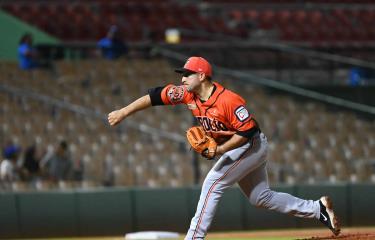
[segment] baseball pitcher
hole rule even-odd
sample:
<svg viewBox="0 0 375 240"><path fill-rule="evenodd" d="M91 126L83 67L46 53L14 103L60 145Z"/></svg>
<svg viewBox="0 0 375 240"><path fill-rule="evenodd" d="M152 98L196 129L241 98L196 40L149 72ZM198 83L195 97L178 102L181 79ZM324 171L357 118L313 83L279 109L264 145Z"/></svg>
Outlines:
<svg viewBox="0 0 375 240"><path fill-rule="evenodd" d="M318 219L336 235L340 233L339 221L333 210L332 201L326 195L315 201L300 199L289 194L272 191L269 187L266 167L267 139L253 115L249 112L244 99L240 96L212 80L212 68L208 61L201 57L189 57L183 68L174 70L178 73L182 74L181 85L177 86L172 84L162 87L151 88L147 95L143 96L121 109L109 113L108 118L110 125L114 126L133 113L151 106L185 104L199 122L200 126L190 128L187 132L187 138L193 149L208 159L217 159L217 161L204 180L198 205L185 239L204 239L212 221L219 202L225 190L234 184L238 183L244 195L252 205L304 218L313 218Z"/></svg>

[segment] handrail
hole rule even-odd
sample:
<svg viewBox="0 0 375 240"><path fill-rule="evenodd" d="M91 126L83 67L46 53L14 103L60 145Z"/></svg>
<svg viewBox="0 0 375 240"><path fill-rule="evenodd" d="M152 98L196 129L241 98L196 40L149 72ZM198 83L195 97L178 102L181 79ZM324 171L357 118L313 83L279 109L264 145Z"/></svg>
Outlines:
<svg viewBox="0 0 375 240"><path fill-rule="evenodd" d="M333 62L355 66L358 66L375 70L375 63L355 58L324 52L302 47L304 44L294 45L277 41L266 41L244 40L240 38L216 33L208 33L201 31L194 31L186 29L180 29L182 34L186 34L191 36L204 37L209 37L213 40L209 42L205 41L191 42L180 44L156 43L143 42L133 43L128 43L129 48L138 50L143 49L156 49L160 48L183 49L189 49L198 47L200 48L215 49L232 47L239 48L247 48L252 47L257 49L261 48L290 53L297 54L312 58ZM66 42L61 44L39 44L39 46L49 46L54 47L59 46L67 48L90 48L95 49L97 47L95 42ZM374 43L367 46L375 49L375 43ZM217 39L221 39L221 41L217 41Z"/></svg>
<svg viewBox="0 0 375 240"><path fill-rule="evenodd" d="M222 74L236 77L248 83L252 83L263 86L269 87L287 92L306 97L323 102L350 109L373 115L375 115L375 107L346 100L341 98L335 97L325 94L320 93L315 91L309 90L289 84L280 82L274 80L261 77L249 73L236 70L232 70L214 65L212 64L213 68L220 74ZM184 62L188 56L165 49L158 49L159 53L165 57L172 58Z"/></svg>
<svg viewBox="0 0 375 240"><path fill-rule="evenodd" d="M21 89L2 84L0 84L0 91L8 93L13 94L20 97L25 97L46 103L47 104L56 106L60 108L64 109L83 115L87 117L92 117L107 121L107 115L99 111L65 101L48 96L25 89ZM146 124L140 124L134 121L130 120L126 120L125 123L128 126L132 128L140 131L147 134L154 135L172 140L178 142L185 143L185 138L182 134L168 132L150 126Z"/></svg>
<svg viewBox="0 0 375 240"><path fill-rule="evenodd" d="M243 40L239 40L234 37L229 39L229 41L223 42L212 42L204 44L205 43L187 43L182 47L189 48L195 47L220 48L228 47L243 48L247 48L251 47L258 48L266 48L274 50L302 55L309 57L318 59L328 61L357 66L363 67L371 69L375 69L375 63L366 61L356 58L349 57L336 54L333 54L304 48L285 43L274 41L261 41ZM199 32L198 35L199 36L204 33ZM183 33L190 33L184 30ZM375 47L375 45L371 45L371 47ZM161 44L160 47L164 47Z"/></svg>
<svg viewBox="0 0 375 240"><path fill-rule="evenodd" d="M265 46L282 51L298 54L303 55L309 57L318 58L323 60L335 62L352 65L364 67L372 69L375 69L375 63L370 62L355 58L328 53L318 51L309 49L305 49L298 47L293 46L289 44L273 42L271 43L260 43L260 46Z"/></svg>

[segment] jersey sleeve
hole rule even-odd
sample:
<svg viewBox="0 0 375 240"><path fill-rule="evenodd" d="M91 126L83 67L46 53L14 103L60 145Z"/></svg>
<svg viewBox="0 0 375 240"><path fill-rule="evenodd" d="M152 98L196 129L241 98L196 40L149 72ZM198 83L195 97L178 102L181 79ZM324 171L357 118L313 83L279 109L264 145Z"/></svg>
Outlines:
<svg viewBox="0 0 375 240"><path fill-rule="evenodd" d="M187 91L185 86L178 86L171 84L168 85L163 87L161 87L153 88L148 90L151 100L151 102L153 106L158 105L175 105L183 103L186 103L191 96L192 94Z"/></svg>
<svg viewBox="0 0 375 240"><path fill-rule="evenodd" d="M167 105L175 105L183 103L186 103L191 96L191 93L188 92L185 86L177 86L170 84L172 85L168 85L162 90L161 94L161 98L164 104Z"/></svg>
<svg viewBox="0 0 375 240"><path fill-rule="evenodd" d="M236 96L236 95L232 97L231 101L227 101L227 111L229 117L229 121L231 125L231 127L235 129L237 134L248 138L252 137L255 132L260 130L257 123L253 117L253 116L247 109L245 100L240 97L241 96Z"/></svg>

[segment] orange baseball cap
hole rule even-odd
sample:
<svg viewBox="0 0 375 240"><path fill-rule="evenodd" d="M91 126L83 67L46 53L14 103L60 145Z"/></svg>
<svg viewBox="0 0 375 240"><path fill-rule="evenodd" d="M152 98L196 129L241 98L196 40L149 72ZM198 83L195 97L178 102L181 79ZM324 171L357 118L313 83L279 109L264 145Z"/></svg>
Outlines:
<svg viewBox="0 0 375 240"><path fill-rule="evenodd" d="M180 73L192 72L193 73L198 73L200 72L205 73L206 76L212 77L212 69L210 64L207 60L202 57L193 56L188 59L183 67L184 68L175 69L175 72Z"/></svg>

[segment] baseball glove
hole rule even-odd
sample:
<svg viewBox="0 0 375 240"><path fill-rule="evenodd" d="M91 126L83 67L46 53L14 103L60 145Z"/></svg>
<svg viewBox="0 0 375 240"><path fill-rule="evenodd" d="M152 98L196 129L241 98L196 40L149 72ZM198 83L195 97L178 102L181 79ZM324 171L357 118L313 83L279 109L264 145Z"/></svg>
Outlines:
<svg viewBox="0 0 375 240"><path fill-rule="evenodd" d="M194 126L190 128L189 128L186 133L188 141L193 149L200 154L208 159L212 159L214 158L216 154L217 144L213 138L208 136L207 135L204 130L201 126Z"/></svg>

